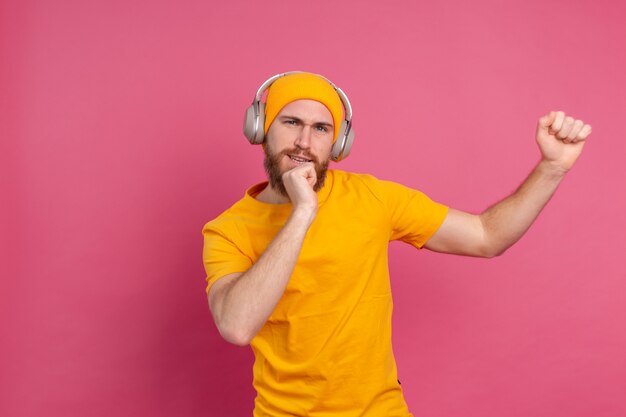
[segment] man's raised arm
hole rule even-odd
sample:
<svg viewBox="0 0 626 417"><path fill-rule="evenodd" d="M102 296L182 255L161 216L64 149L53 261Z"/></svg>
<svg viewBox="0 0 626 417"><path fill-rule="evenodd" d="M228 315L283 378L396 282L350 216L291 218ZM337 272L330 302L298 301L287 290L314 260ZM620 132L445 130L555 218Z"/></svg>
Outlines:
<svg viewBox="0 0 626 417"><path fill-rule="evenodd" d="M425 245L428 249L439 252L482 257L493 257L501 254L512 245L525 233L554 193L565 175L574 164L582 151L586 139L591 132L591 126L562 113L553 111L538 120L536 139L541 152L541 160L523 183L513 194L492 206L479 215L467 213L451 208L441 227Z"/></svg>

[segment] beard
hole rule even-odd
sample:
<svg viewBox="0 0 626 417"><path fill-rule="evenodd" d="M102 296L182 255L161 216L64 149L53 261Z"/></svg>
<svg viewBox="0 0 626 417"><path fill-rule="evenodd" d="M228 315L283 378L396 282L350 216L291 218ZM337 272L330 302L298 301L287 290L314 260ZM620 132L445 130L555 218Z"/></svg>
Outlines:
<svg viewBox="0 0 626 417"><path fill-rule="evenodd" d="M312 160L316 174L317 180L313 188L314 192L318 192L324 185L329 164L329 158L320 163L318 159L307 150L303 150L298 148L293 148L284 150L278 153L274 153L267 141L264 147L265 156L264 166L267 173L269 182L271 187L285 197L289 198L289 196L283 182L282 177L283 172L280 168L280 161L284 156L289 157L288 154L304 154L305 157Z"/></svg>

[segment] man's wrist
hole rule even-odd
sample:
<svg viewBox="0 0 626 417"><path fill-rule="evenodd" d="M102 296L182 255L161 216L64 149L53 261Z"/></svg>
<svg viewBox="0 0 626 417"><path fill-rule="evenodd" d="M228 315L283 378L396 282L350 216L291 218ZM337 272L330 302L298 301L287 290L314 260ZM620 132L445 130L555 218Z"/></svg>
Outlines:
<svg viewBox="0 0 626 417"><path fill-rule="evenodd" d="M559 164L553 161L542 159L537 166L537 170L543 175L552 179L560 180L565 177L565 176L569 170L563 167Z"/></svg>
<svg viewBox="0 0 626 417"><path fill-rule="evenodd" d="M312 223L316 215L317 211L317 207L296 206L293 210L291 214L290 218L297 222L304 222L307 224L307 228Z"/></svg>

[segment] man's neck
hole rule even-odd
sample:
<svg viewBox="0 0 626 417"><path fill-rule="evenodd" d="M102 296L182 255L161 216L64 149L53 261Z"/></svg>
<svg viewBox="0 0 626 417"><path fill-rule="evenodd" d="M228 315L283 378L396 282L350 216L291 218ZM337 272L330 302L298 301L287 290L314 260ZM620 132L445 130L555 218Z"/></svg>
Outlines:
<svg viewBox="0 0 626 417"><path fill-rule="evenodd" d="M276 190L268 183L266 187L258 194L254 197L259 201L264 203L273 204L285 204L290 202L289 198L284 196Z"/></svg>

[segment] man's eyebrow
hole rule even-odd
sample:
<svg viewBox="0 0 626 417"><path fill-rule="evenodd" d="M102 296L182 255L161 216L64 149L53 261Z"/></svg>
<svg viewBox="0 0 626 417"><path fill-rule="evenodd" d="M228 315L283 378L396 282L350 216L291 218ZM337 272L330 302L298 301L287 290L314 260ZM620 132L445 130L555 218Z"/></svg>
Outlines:
<svg viewBox="0 0 626 417"><path fill-rule="evenodd" d="M288 119L293 120L300 122L304 121L298 117L289 115L282 115L278 117L280 120L284 120ZM326 122L322 121L323 122L315 122L312 124L316 125L327 126L331 128L332 128L334 124Z"/></svg>
<svg viewBox="0 0 626 417"><path fill-rule="evenodd" d="M325 122L318 122L314 124L322 126L328 126L329 128L333 128L333 124Z"/></svg>

